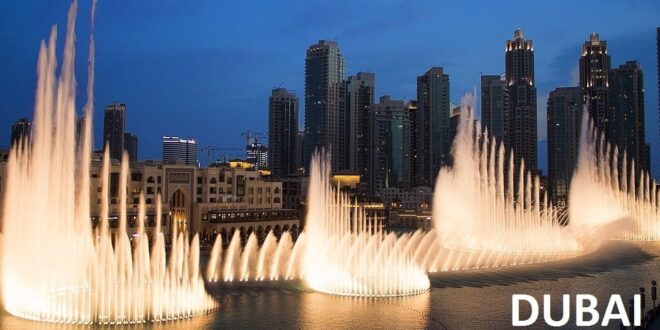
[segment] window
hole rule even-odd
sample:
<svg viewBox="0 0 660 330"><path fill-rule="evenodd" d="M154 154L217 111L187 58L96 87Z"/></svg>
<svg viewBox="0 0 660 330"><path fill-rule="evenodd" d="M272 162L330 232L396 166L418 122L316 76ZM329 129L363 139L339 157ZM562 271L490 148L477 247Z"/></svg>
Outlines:
<svg viewBox="0 0 660 330"><path fill-rule="evenodd" d="M210 194L216 194L216 189L215 187L211 187L210 190Z"/></svg>
<svg viewBox="0 0 660 330"><path fill-rule="evenodd" d="M131 181L142 181L142 173L138 172L135 172L131 173Z"/></svg>
<svg viewBox="0 0 660 330"><path fill-rule="evenodd" d="M210 198L209 202L212 203L216 203L216 198Z"/></svg>
<svg viewBox="0 0 660 330"><path fill-rule="evenodd" d="M249 188L248 189L248 194L253 194L253 188L251 187Z"/></svg>
<svg viewBox="0 0 660 330"><path fill-rule="evenodd" d="M157 179L157 183L160 184L161 184L162 180L161 176L158 176Z"/></svg>
<svg viewBox="0 0 660 330"><path fill-rule="evenodd" d="M146 200L146 204L148 204L148 205L153 203L153 200L151 198L147 198Z"/></svg>
<svg viewBox="0 0 660 330"><path fill-rule="evenodd" d="M149 176L147 180L147 183L154 183L154 179L153 176Z"/></svg>
<svg viewBox="0 0 660 330"><path fill-rule="evenodd" d="M216 184L217 182L218 181L214 178L211 178L210 183L212 184Z"/></svg>
<svg viewBox="0 0 660 330"><path fill-rule="evenodd" d="M225 178L227 179L227 184L232 184L233 180L232 179L234 178L230 177Z"/></svg>
<svg viewBox="0 0 660 330"><path fill-rule="evenodd" d="M202 177L197 177L197 184L202 184Z"/></svg>
<svg viewBox="0 0 660 330"><path fill-rule="evenodd" d="M202 198L200 197L198 197L197 200L198 203L202 203Z"/></svg>
<svg viewBox="0 0 660 330"><path fill-rule="evenodd" d="M147 194L153 194L154 192L154 191L153 187L147 187L147 191L146 189Z"/></svg>
<svg viewBox="0 0 660 330"><path fill-rule="evenodd" d="M271 192L271 188L269 187L266 188L266 193L270 193Z"/></svg>
<svg viewBox="0 0 660 330"><path fill-rule="evenodd" d="M273 201L275 203L280 203L280 198L279 197L275 197Z"/></svg>
<svg viewBox="0 0 660 330"><path fill-rule="evenodd" d="M257 189L257 193L260 194L262 193L262 188L260 187L258 188Z"/></svg>
<svg viewBox="0 0 660 330"><path fill-rule="evenodd" d="M197 194L202 194L202 189L203 188L199 187L197 189Z"/></svg>
<svg viewBox="0 0 660 330"><path fill-rule="evenodd" d="M276 194L279 194L280 192L280 188L278 187L277 186L274 190L275 195Z"/></svg>

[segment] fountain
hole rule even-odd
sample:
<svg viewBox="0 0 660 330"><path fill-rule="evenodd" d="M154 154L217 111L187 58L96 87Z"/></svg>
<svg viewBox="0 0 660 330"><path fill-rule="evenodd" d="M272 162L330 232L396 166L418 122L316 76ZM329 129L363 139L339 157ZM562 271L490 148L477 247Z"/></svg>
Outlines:
<svg viewBox="0 0 660 330"><path fill-rule="evenodd" d="M119 234L113 243L109 231L109 155L106 149L100 178L102 182L101 224L93 229L90 214L90 160L93 110L94 42L90 36L89 80L83 129L80 144L76 142L75 104L76 84L74 73L75 49L75 20L78 4L74 1L69 9L63 61L59 76L56 75L56 49L57 29L53 27L48 44L42 42L39 55L33 134L29 141L23 141L11 150L7 166L7 181L3 215L1 272L3 305L9 313L26 319L62 323L122 324L164 321L190 317L217 308L217 303L206 292L199 271L199 241L196 236L190 243L185 235L179 234L173 241L168 264L164 236L159 227L154 242L150 242L144 230L145 206L144 197L139 198L139 231L131 240L126 233L126 188L128 177L128 163L125 155L121 172L121 208ZM92 26L94 13L95 3L92 8Z"/></svg>
<svg viewBox="0 0 660 330"><path fill-rule="evenodd" d="M302 275L309 286L318 291L336 294L377 297L415 294L429 289L430 282L422 267L405 248L406 241L397 237L395 233L386 234L377 220L368 218L363 209L351 204L347 195L341 193L339 188L331 187L330 180L329 160L317 153L312 160L310 178L310 197L306 228L306 243L303 256Z"/></svg>
<svg viewBox="0 0 660 330"><path fill-rule="evenodd" d="M227 282L236 281L257 281L287 279L303 279L308 286L317 291L341 295L376 297L400 296L419 293L428 289L430 284L421 264L415 261L415 246L409 245L408 234L398 237L395 233L386 234L378 220L367 217L364 210L350 202L348 196L330 184L329 159L317 153L312 160L311 169L309 209L306 226L294 246L289 233L284 232L278 242L270 231L260 248L253 233L248 238L245 246L241 248L239 232L235 233L226 251L222 251L221 236L216 237L207 271L207 279L213 282L222 279Z"/></svg>
<svg viewBox="0 0 660 330"><path fill-rule="evenodd" d="M588 112L584 110L581 128L580 147L577 169L572 179L569 200L571 205L580 205L580 207L570 207L569 212L572 226L581 230L585 228L598 228L604 239L617 238L631 240L660 240L660 201L656 191L656 184L647 173L637 171L633 159L628 165L628 158L625 151L620 152L618 148L606 141L604 134L598 132L589 118Z"/></svg>
<svg viewBox="0 0 660 330"><path fill-rule="evenodd" d="M524 170L524 160L519 169L514 170L513 153L509 153L508 175L505 176L506 153L504 145L488 135L473 118L476 96L469 94L462 98L460 121L452 152L453 164L442 168L437 180L434 197L433 217L435 230L439 231L439 240L446 250L450 251L439 270L446 270L500 266L560 259L582 253L585 249L584 243L567 228L561 225L562 215L549 203L546 193L541 191L539 178Z"/></svg>

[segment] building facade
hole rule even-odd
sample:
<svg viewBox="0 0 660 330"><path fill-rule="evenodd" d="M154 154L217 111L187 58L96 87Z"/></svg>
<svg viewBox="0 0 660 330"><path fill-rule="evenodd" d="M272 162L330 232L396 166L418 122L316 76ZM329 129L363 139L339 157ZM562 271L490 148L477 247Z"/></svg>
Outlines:
<svg viewBox="0 0 660 330"><path fill-rule="evenodd" d="M130 133L125 133L124 136L124 145L130 161L138 161L138 136L134 134Z"/></svg>
<svg viewBox="0 0 660 330"><path fill-rule="evenodd" d="M407 113L409 124L409 154L408 158L409 166L408 172L409 183L411 187L419 186L418 181L417 168L418 170L418 149L417 145L418 139L418 128L417 113L418 115L417 100L410 100L405 105Z"/></svg>
<svg viewBox="0 0 660 330"><path fill-rule="evenodd" d="M347 168L346 150L347 146L342 142L344 136L346 120L344 82L345 76L345 62L336 42L327 40L321 40L316 44L312 45L308 48L305 63L305 145L305 163L307 168L315 149L324 148L332 153L332 171L342 170Z"/></svg>
<svg viewBox="0 0 660 330"><path fill-rule="evenodd" d="M537 92L535 84L534 67L534 53L532 40L525 39L522 30L516 30L513 39L506 41L505 64L505 79L507 83L510 95L510 102L508 123L506 145L514 151L514 166L519 168L524 158L525 168L533 172L537 171Z"/></svg>
<svg viewBox="0 0 660 330"><path fill-rule="evenodd" d="M610 56L607 52L607 42L600 39L598 33L592 33L589 40L584 42L582 52L579 63L580 85L582 92L583 101L587 106L589 114L598 130L602 132L607 132L609 119L608 95L608 75L611 64Z"/></svg>
<svg viewBox="0 0 660 330"><path fill-rule="evenodd" d="M369 190L371 194L376 194L381 188L396 187L404 188L410 185L409 173L410 161L410 122L405 102L401 100L393 100L388 96L381 96L373 114L373 128L372 133L369 172Z"/></svg>
<svg viewBox="0 0 660 330"><path fill-rule="evenodd" d="M488 131L490 135L495 137L499 141L503 141L508 137L507 132L509 125L508 121L509 109L509 92L507 82L498 75L481 75L481 123Z"/></svg>
<svg viewBox="0 0 660 330"><path fill-rule="evenodd" d="M449 162L451 144L450 137L450 100L449 77L441 67L433 67L423 75L417 77L417 146L417 174L417 185L428 186L433 186L436 178L441 167Z"/></svg>
<svg viewBox="0 0 660 330"><path fill-rule="evenodd" d="M637 61L628 61L615 69L609 71L609 96L610 116L609 127L607 136L610 142L617 146L621 150L625 149L628 157L628 165L633 158L637 170L649 171L650 167L650 152L649 147L645 140L644 90L643 72L640 65Z"/></svg>
<svg viewBox="0 0 660 330"><path fill-rule="evenodd" d="M127 191L127 223L129 236L137 232L140 195L144 195L145 215L145 230L150 238L154 238L157 218L157 199L161 198L161 225L167 239L171 239L175 233L186 233L191 239L194 234L199 234L202 248L209 248L218 234L222 235L224 244L228 244L234 232L240 232L243 242L252 231L262 240L271 229L278 235L287 230L297 233L300 225L298 210L283 210L282 182L271 180L251 164L241 161L228 162L218 167L202 168L193 165L177 164L167 164L149 161L147 162L132 162L129 168ZM109 185L109 223L112 236L118 232L120 205L119 183L121 167L118 161L113 161L110 166ZM102 205L101 194L103 182L101 176L102 160L98 154L91 167L91 215L93 224L98 225L100 220Z"/></svg>
<svg viewBox="0 0 660 330"><path fill-rule="evenodd" d="M266 145L256 142L246 145L246 161L256 166L261 169L265 169L268 168L269 160L269 149Z"/></svg>
<svg viewBox="0 0 660 330"><path fill-rule="evenodd" d="M162 156L163 163L170 163L190 165L198 165L197 151L198 151L197 141L193 139L184 139L177 137L164 136L162 139L162 143L163 147Z"/></svg>
<svg viewBox="0 0 660 330"><path fill-rule="evenodd" d="M109 148L111 158L119 160L121 159L124 148L125 122L126 105L118 102L113 102L113 103L105 107L104 115L103 138L103 146Z"/></svg>
<svg viewBox="0 0 660 330"><path fill-rule="evenodd" d="M580 131L583 107L582 89L578 87L560 87L549 93L547 104L548 160L548 172L549 194L553 204L564 208L568 201L570 183L576 167L579 148Z"/></svg>
<svg viewBox="0 0 660 330"><path fill-rule="evenodd" d="M347 146L346 150L348 163L348 170L354 173L358 173L368 180L370 155L371 155L370 146L371 130L374 105L375 83L375 77L374 73L360 72L354 76L350 76L345 82L346 100L345 104L347 113L345 127L346 127L344 140Z"/></svg>
<svg viewBox="0 0 660 330"><path fill-rule="evenodd" d="M299 164L298 140L298 112L299 106L297 97L294 93L283 88L272 89L272 93L269 99L269 122L268 137L270 153L268 159L268 167L271 171L273 177L281 178L296 173Z"/></svg>

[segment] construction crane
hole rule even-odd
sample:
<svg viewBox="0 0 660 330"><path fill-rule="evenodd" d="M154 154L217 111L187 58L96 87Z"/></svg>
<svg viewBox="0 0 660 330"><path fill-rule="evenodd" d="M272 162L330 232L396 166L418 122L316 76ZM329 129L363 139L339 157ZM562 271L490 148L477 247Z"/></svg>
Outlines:
<svg viewBox="0 0 660 330"><path fill-rule="evenodd" d="M212 152L218 151L222 152L226 152L243 151L244 153L245 148L224 148L216 146L206 146L200 149L202 151L206 151L207 155L207 165L210 164L210 160L212 159ZM237 153L233 155L240 155ZM230 154L227 155L232 155Z"/></svg>

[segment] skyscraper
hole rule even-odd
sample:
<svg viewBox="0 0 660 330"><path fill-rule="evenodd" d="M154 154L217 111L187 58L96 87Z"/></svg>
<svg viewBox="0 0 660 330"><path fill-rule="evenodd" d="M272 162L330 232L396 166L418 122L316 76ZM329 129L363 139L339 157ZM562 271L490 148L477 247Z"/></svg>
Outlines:
<svg viewBox="0 0 660 330"><path fill-rule="evenodd" d="M13 147L17 143L24 140L29 138L31 130L31 121L27 118L21 118L13 123L12 125L10 139L10 147Z"/></svg>
<svg viewBox="0 0 660 330"><path fill-rule="evenodd" d="M349 76L345 83L346 99L346 112L347 110L345 136L347 157L348 161L348 169L363 176L368 174L370 154L369 145L371 120L374 107L375 77L373 73L360 72L355 76Z"/></svg>
<svg viewBox="0 0 660 330"><path fill-rule="evenodd" d="M411 100L406 103L405 107L407 112L409 124L409 133L407 134L409 137L409 143L408 162L409 164L408 173L409 184L412 188L418 186L418 182L417 169L418 168L417 161L418 150L417 146L418 138L418 132L417 125L418 127L417 117L418 111L417 104L417 100Z"/></svg>
<svg viewBox="0 0 660 330"><path fill-rule="evenodd" d="M298 113L299 109L298 98L294 93L282 88L272 89L272 93L269 99L269 122L268 137L270 153L268 159L270 169L273 177L281 178L294 173L297 171L298 153L296 149L298 137Z"/></svg>
<svg viewBox="0 0 660 330"><path fill-rule="evenodd" d="M558 206L566 206L568 199L569 185L576 167L579 147L579 139L583 106L582 97L582 91L580 87L560 87L549 93L547 104L548 159L548 176L550 199Z"/></svg>
<svg viewBox="0 0 660 330"><path fill-rule="evenodd" d="M498 141L502 141L507 135L506 129L508 129L509 93L506 81L502 80L500 75L481 75L481 122L488 130L489 134L497 138Z"/></svg>
<svg viewBox="0 0 660 330"><path fill-rule="evenodd" d="M522 159L524 159L525 168L535 172L537 168L537 93L535 85L534 68L534 52L531 40L524 38L523 31L519 29L514 32L514 40L506 40L505 65L505 79L507 83L510 95L508 126L505 130L508 136L505 141L508 148L512 148L515 154L514 161L515 167L519 168Z"/></svg>
<svg viewBox="0 0 660 330"><path fill-rule="evenodd" d="M656 34L656 40L657 54L656 52L657 60L657 80L658 100L658 120L659 122L658 129L659 139L660 137L660 27L657 27ZM660 151L660 149L656 148L657 151ZM650 156L649 154L649 158L650 160Z"/></svg>
<svg viewBox="0 0 660 330"><path fill-rule="evenodd" d="M193 139L184 139L177 137L171 137L165 136L162 138L163 150L162 159L164 163L173 163L191 165L197 165L197 142Z"/></svg>
<svg viewBox="0 0 660 330"><path fill-rule="evenodd" d="M137 161L138 159L138 136L134 134L130 133L125 133L124 136L124 146L127 153L130 161Z"/></svg>
<svg viewBox="0 0 660 330"><path fill-rule="evenodd" d="M643 73L641 67L637 61L628 61L624 64L609 71L609 98L610 116L608 135L610 142L618 146L619 150L625 149L629 159L634 158L637 170L649 170L649 146L645 143L644 94L644 86Z"/></svg>
<svg viewBox="0 0 660 330"><path fill-rule="evenodd" d="M370 151L368 155L371 159L368 174L369 189L372 194L376 193L379 189L393 187L406 188L409 184L410 122L405 102L401 100L393 100L388 96L382 96L376 105L373 115L373 126Z"/></svg>
<svg viewBox="0 0 660 330"><path fill-rule="evenodd" d="M125 114L126 108L125 104L114 102L112 104L105 107L103 133L103 147L109 146L110 158L120 160L122 157L122 153L124 149L125 119Z"/></svg>
<svg viewBox="0 0 660 330"><path fill-rule="evenodd" d="M246 146L246 161L253 164L257 166L257 168L264 169L268 167L269 157L268 147L265 145L256 141L254 141Z"/></svg>
<svg viewBox="0 0 660 330"><path fill-rule="evenodd" d="M346 117L344 88L343 81L345 77L345 63L336 41L320 40L317 44L311 45L308 49L305 64L305 160L307 167L315 149L322 147L332 152L332 171L345 169L347 165L344 137Z"/></svg>
<svg viewBox="0 0 660 330"><path fill-rule="evenodd" d="M582 53L579 63L580 72L580 85L583 97L583 102L587 105L590 116L598 129L602 132L607 132L608 114L608 73L610 69L610 57L607 51L607 41L599 39L598 33L592 33L589 40L584 42Z"/></svg>
<svg viewBox="0 0 660 330"><path fill-rule="evenodd" d="M449 77L441 67L432 67L423 75L417 77L417 147L417 184L424 186L433 186L441 166L448 163L451 144L450 137L450 104Z"/></svg>

